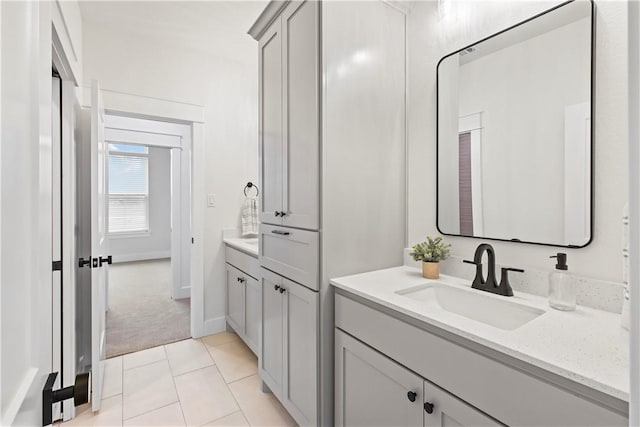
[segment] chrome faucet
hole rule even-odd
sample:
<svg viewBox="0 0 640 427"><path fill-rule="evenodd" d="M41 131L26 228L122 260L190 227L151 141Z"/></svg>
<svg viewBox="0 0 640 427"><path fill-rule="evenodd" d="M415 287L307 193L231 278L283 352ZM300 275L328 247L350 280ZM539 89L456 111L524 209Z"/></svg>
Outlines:
<svg viewBox="0 0 640 427"><path fill-rule="evenodd" d="M476 265L476 274L472 284L472 288L497 294L505 296L514 296L513 291L509 282L508 271L520 272L524 272L524 269L508 268L501 268L501 279L499 285L496 280L495 269L495 251L491 245L484 243L478 246L475 252L473 261L465 260L463 262ZM488 254L488 272L485 280L483 270L482 258L485 252Z"/></svg>

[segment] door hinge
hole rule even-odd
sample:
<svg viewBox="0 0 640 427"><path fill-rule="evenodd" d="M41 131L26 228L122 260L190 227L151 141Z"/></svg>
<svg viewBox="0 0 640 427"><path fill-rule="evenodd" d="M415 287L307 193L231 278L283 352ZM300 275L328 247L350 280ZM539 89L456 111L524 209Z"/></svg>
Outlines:
<svg viewBox="0 0 640 427"><path fill-rule="evenodd" d="M49 374L45 383L42 393L42 426L50 426L53 422L53 404L72 398L74 399L74 406L78 406L89 402L89 373L84 373L76 375L75 381L74 385L56 390L52 390L59 372L54 372Z"/></svg>
<svg viewBox="0 0 640 427"><path fill-rule="evenodd" d="M62 271L62 261L60 260L56 261L52 261L52 271Z"/></svg>

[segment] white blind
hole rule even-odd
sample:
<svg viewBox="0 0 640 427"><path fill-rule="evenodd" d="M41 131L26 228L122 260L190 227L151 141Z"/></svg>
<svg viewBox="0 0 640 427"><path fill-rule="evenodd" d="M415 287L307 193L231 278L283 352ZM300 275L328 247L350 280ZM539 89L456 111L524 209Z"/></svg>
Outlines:
<svg viewBox="0 0 640 427"><path fill-rule="evenodd" d="M115 233L122 232L127 232L144 231L148 230L148 196L142 195L109 195L109 232Z"/></svg>
<svg viewBox="0 0 640 427"><path fill-rule="evenodd" d="M117 150L112 144L109 156L109 232L114 233L148 231L149 227L148 208L149 199L148 188L148 156L146 152L142 153L125 152L126 146L119 145Z"/></svg>

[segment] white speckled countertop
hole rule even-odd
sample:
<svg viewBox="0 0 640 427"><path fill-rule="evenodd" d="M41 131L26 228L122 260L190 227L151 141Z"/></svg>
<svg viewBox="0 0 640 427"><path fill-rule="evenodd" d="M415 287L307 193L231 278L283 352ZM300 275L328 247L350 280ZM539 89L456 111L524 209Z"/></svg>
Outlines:
<svg viewBox="0 0 640 427"><path fill-rule="evenodd" d="M629 401L629 333L620 326L620 315L580 306L574 312L562 312L550 308L546 298L516 291L510 301L545 310L544 314L514 330L503 330L450 312L431 305L427 308L425 303L395 293L396 291L430 282L421 276L420 270L412 267L403 266L333 279L330 283L336 287L492 349L516 358L553 373L625 401ZM441 274L440 282L447 282L453 286L464 286L470 289L470 282ZM495 298L508 298L481 291L471 290Z"/></svg>
<svg viewBox="0 0 640 427"><path fill-rule="evenodd" d="M258 242L258 238L244 238L228 237L223 238L223 242L227 245L244 252L252 256L257 258L259 255Z"/></svg>

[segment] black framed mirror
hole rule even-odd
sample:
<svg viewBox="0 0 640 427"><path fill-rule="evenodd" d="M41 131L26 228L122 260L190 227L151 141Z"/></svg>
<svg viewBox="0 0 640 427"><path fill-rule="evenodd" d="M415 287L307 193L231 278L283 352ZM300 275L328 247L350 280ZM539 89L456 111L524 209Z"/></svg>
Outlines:
<svg viewBox="0 0 640 427"><path fill-rule="evenodd" d="M560 5L443 57L437 65L437 227L441 234L567 247L583 247L591 243L593 231L593 136L594 3L590 1L573 0Z"/></svg>

